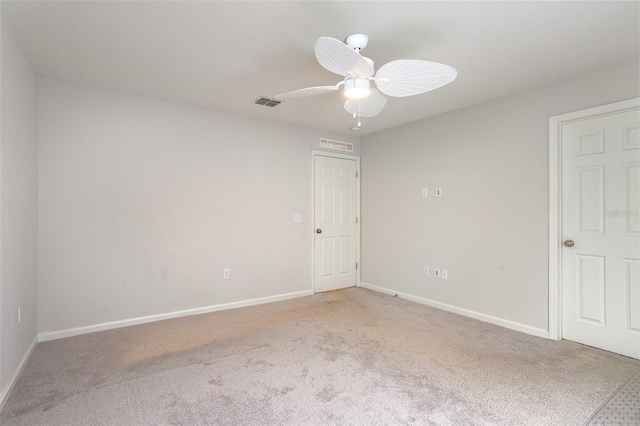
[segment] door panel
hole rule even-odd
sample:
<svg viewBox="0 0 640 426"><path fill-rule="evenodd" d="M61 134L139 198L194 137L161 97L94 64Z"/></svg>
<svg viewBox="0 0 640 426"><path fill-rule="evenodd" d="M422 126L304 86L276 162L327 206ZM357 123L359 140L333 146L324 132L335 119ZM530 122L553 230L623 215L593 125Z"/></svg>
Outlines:
<svg viewBox="0 0 640 426"><path fill-rule="evenodd" d="M625 267L625 281L627 293L628 306L627 307L629 313L628 318L629 327L634 330L640 332L640 261L632 259L624 259Z"/></svg>
<svg viewBox="0 0 640 426"><path fill-rule="evenodd" d="M605 325L605 270L604 272L605 258L602 256L598 256L578 255L578 282L580 301L580 318L584 320L590 321L598 324Z"/></svg>
<svg viewBox="0 0 640 426"><path fill-rule="evenodd" d="M352 248L354 245L351 236L340 236L339 238L340 256L339 254L340 264L340 274L349 274L352 272L352 268L355 264L355 261L351 257Z"/></svg>
<svg viewBox="0 0 640 426"><path fill-rule="evenodd" d="M333 203L334 195L333 197L334 190L333 186L327 185L322 185L320 189L321 196L320 203L320 223L325 224L332 224L334 220L333 221L334 211Z"/></svg>
<svg viewBox="0 0 640 426"><path fill-rule="evenodd" d="M604 234L604 166L591 167L581 168L577 169L578 179L578 232L583 233L589 233Z"/></svg>
<svg viewBox="0 0 640 426"><path fill-rule="evenodd" d="M623 193L624 199L623 203L624 211L635 212L640 212L640 163L628 163L624 165L623 177L624 183ZM640 214L627 214L625 217L625 234L629 236L640 236Z"/></svg>
<svg viewBox="0 0 640 426"><path fill-rule="evenodd" d="M334 237L320 237L319 241L320 247L320 266L321 264L320 273L320 278L331 277L334 275L334 266L333 262L334 258Z"/></svg>
<svg viewBox="0 0 640 426"><path fill-rule="evenodd" d="M563 245L561 258L562 266L562 334L564 338L636 358L640 358L640 187L640 145L637 140L640 126L640 110L635 109L583 119L561 124L561 197L562 201L561 226L563 240L573 240L576 244L571 247Z"/></svg>
<svg viewBox="0 0 640 426"><path fill-rule="evenodd" d="M353 206L352 199L352 188L347 186L339 186L339 195L340 203L339 201L340 223L343 224L350 224L354 216L352 210Z"/></svg>
<svg viewBox="0 0 640 426"><path fill-rule="evenodd" d="M357 192L356 161L354 160L316 155L314 159L314 181L315 193L314 204L315 216L314 287L316 292L327 291L356 285L357 233Z"/></svg>

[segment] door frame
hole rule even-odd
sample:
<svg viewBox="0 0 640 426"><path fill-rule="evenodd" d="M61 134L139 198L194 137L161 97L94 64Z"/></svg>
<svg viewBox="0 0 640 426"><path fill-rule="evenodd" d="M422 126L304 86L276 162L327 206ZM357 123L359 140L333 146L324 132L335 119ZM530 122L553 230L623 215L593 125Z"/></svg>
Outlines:
<svg viewBox="0 0 640 426"><path fill-rule="evenodd" d="M549 306L548 331L548 338L554 340L559 340L563 339L562 330L562 261L561 240L562 236L561 221L562 202L561 195L562 176L561 137L562 126L569 123L595 117L613 114L636 108L640 105L640 97L630 99L549 117L549 199L548 260L548 302Z"/></svg>
<svg viewBox="0 0 640 426"><path fill-rule="evenodd" d="M355 287L360 286L360 273L361 269L360 252L360 231L361 225L360 202L360 184L361 180L360 165L360 156L351 155L318 150L311 150L311 217L309 230L312 236L311 241L311 290L316 294L315 283L315 194L315 157L319 156L352 160L356 161L356 169L357 173L356 182L356 212L358 219L356 230L356 260L358 267L356 270L356 278Z"/></svg>

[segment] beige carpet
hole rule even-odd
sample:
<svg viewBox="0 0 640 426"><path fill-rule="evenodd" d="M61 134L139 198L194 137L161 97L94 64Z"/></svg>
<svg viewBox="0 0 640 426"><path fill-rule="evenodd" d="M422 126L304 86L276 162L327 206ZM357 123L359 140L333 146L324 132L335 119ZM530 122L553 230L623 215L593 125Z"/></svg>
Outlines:
<svg viewBox="0 0 640 426"><path fill-rule="evenodd" d="M582 425L622 385L640 369L639 361L565 341L556 343L363 289L354 288L282 302L159 322L43 343L39 343L0 416L0 424L92 425L165 424L283 425L368 424L431 425Z"/></svg>

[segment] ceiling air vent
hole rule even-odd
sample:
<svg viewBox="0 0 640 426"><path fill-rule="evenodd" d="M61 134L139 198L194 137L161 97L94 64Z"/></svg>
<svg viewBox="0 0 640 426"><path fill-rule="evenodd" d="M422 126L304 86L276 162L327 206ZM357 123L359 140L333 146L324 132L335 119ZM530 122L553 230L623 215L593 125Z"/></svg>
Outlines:
<svg viewBox="0 0 640 426"><path fill-rule="evenodd" d="M343 151L353 152L353 144L351 143L344 142L327 139L321 138L320 141L320 147L325 148Z"/></svg>
<svg viewBox="0 0 640 426"><path fill-rule="evenodd" d="M253 103L259 105L263 105L269 107L274 107L283 102L270 98L264 96L260 96L251 103Z"/></svg>

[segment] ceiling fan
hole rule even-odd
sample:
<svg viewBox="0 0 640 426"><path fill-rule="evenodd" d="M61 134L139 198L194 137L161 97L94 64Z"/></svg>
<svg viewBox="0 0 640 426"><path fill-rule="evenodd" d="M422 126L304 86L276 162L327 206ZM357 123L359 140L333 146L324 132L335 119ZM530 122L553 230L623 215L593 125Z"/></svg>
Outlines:
<svg viewBox="0 0 640 426"><path fill-rule="evenodd" d="M369 58L361 56L360 52L368 45L368 37L363 34L353 34L346 39L346 44L339 40L329 37L320 37L315 44L315 55L320 65L331 72L343 76L344 80L333 86L317 86L300 89L278 95L273 98L280 101L293 98L331 93L342 88L347 99L344 105L345 110L357 117L373 117L381 112L387 100L382 94L395 97L404 97L420 94L440 87L453 81L457 76L456 69L447 65L430 61L404 59L392 61L380 67L374 75L374 62ZM359 119L357 125L353 130L358 130L361 124ZM370 86L372 81L378 89Z"/></svg>

